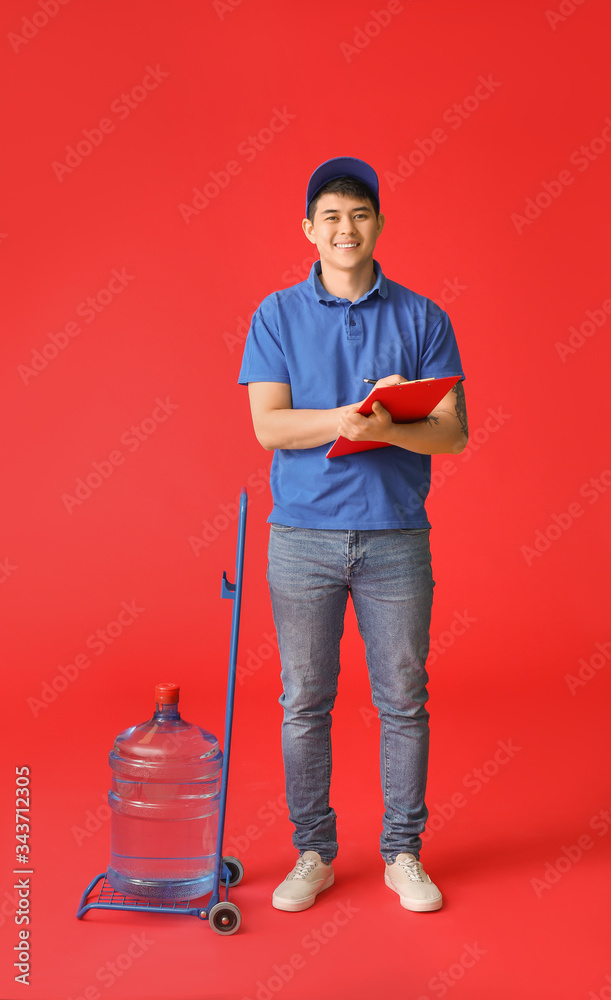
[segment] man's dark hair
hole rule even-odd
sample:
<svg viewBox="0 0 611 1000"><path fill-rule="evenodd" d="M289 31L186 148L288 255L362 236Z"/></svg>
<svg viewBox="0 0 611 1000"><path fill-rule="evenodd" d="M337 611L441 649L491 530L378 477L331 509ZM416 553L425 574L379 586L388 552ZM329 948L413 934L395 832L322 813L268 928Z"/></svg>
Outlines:
<svg viewBox="0 0 611 1000"><path fill-rule="evenodd" d="M377 217L379 214L379 206L377 200L369 187L362 182L351 177L346 176L329 181L315 194L308 208L308 218L311 223L313 221L318 201L321 196L328 193L336 193L345 196L350 196L355 198L366 199L370 201Z"/></svg>

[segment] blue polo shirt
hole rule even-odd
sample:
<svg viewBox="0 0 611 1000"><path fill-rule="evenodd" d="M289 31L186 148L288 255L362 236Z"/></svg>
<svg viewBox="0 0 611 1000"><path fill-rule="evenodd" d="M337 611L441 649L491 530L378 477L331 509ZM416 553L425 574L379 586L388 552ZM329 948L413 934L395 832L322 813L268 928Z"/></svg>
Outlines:
<svg viewBox="0 0 611 1000"><path fill-rule="evenodd" d="M253 382L279 382L291 385L293 408L325 409L358 402L368 394L363 378L379 379L398 372L408 380L459 375L464 379L454 332L447 314L432 301L386 278L375 260L376 284L355 302L329 294L319 280L322 265L316 261L307 280L267 296L254 313L245 346L238 384ZM274 451L270 480L274 506L267 521L296 527L363 530L430 527L424 505L430 486L431 458L394 446L326 459L330 443L315 448Z"/></svg>

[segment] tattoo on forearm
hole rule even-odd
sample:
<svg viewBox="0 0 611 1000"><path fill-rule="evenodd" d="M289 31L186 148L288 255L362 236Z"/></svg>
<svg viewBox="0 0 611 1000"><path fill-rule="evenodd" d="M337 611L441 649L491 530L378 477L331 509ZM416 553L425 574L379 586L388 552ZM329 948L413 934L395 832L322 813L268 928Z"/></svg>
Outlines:
<svg viewBox="0 0 611 1000"><path fill-rule="evenodd" d="M465 399L463 384L459 381L452 389L456 396L456 412L463 434L468 438L468 424Z"/></svg>
<svg viewBox="0 0 611 1000"><path fill-rule="evenodd" d="M425 422L430 425L434 423L434 424L438 424L439 422L439 417L433 414L431 414L425 418L424 422Z"/></svg>

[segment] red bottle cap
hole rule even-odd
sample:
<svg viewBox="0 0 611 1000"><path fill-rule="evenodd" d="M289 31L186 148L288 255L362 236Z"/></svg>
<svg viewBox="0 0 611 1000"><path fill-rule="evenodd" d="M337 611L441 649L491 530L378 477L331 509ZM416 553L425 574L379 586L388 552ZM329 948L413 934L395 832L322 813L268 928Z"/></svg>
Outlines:
<svg viewBox="0 0 611 1000"><path fill-rule="evenodd" d="M178 703L180 689L179 685L172 683L161 683L156 685L155 690L155 699L157 704L171 704Z"/></svg>

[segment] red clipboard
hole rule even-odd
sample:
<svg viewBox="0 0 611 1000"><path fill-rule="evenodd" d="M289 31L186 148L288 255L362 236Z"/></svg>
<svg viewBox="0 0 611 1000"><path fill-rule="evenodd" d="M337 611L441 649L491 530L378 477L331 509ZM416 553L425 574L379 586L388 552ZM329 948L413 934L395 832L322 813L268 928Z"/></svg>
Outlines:
<svg viewBox="0 0 611 1000"><path fill-rule="evenodd" d="M424 419L430 414L437 404L462 377L458 375L435 379L426 379L410 381L391 386L374 388L359 407L358 412L366 416L371 415L373 403L378 400L390 413L395 423L408 423ZM371 441L351 441L340 435L326 454L325 458L332 458L367 450L391 446L386 443Z"/></svg>

